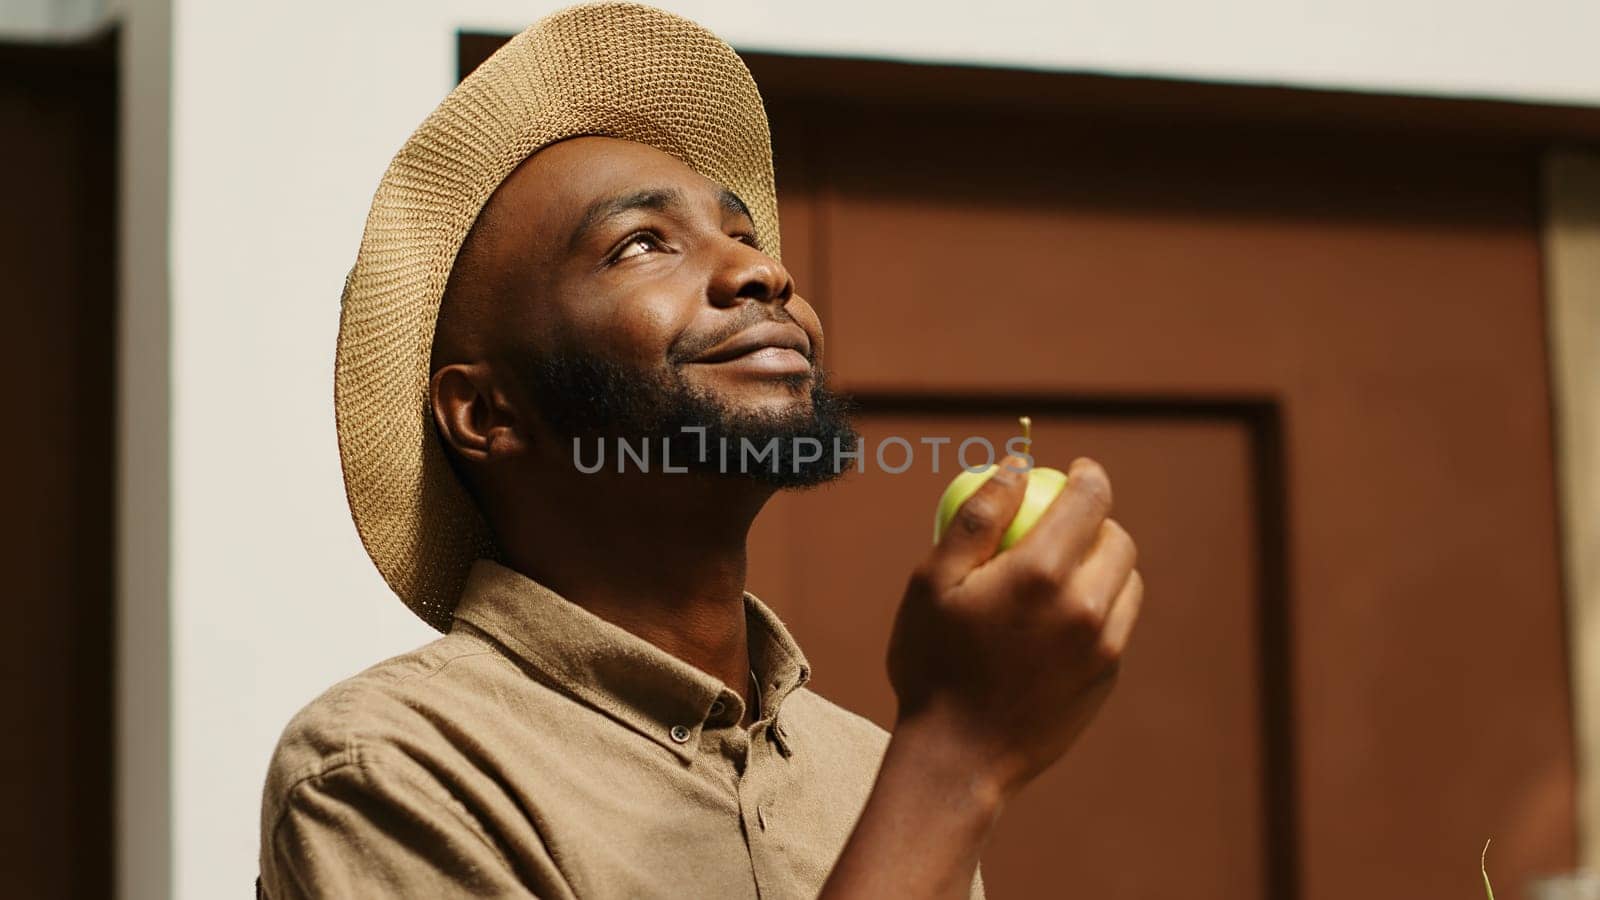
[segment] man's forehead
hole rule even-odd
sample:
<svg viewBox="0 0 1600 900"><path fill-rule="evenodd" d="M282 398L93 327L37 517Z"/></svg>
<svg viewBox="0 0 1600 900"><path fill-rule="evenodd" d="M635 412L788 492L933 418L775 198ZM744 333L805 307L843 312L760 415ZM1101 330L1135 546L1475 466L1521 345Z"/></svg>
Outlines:
<svg viewBox="0 0 1600 900"><path fill-rule="evenodd" d="M512 217L530 225L535 221L546 227L555 226L567 237L577 241L578 233L610 214L629 208L664 209L701 202L711 196L726 210L747 216L751 215L742 198L673 156L647 144L602 136L580 136L559 141L529 156L506 180L491 203L515 207Z"/></svg>

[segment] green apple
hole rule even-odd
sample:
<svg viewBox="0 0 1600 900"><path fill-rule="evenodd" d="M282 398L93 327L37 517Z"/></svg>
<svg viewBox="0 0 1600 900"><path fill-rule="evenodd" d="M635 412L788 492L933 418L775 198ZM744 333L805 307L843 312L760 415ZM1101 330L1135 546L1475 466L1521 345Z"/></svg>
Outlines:
<svg viewBox="0 0 1600 900"><path fill-rule="evenodd" d="M1064 487L1067 480L1066 474L1054 468L1036 467L1028 471L1028 482L1021 507L1002 536L999 549L1003 551L1010 548L1028 532ZM979 470L964 470L953 479L942 494L937 507L934 542L938 543L959 508L977 489L998 471L998 465L991 464ZM1031 448L1031 421L1026 417L1022 417L1025 445Z"/></svg>

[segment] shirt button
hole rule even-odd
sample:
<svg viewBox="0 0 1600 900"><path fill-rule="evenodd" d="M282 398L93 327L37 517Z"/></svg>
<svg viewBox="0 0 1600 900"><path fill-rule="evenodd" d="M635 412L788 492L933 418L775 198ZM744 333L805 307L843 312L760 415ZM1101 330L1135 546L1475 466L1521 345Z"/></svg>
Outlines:
<svg viewBox="0 0 1600 900"><path fill-rule="evenodd" d="M670 733L671 739L680 744L686 742L690 739L691 733L689 729L682 725L677 725L672 727Z"/></svg>
<svg viewBox="0 0 1600 900"><path fill-rule="evenodd" d="M724 711L725 707L724 703L719 700L715 700L711 706L710 713L713 716L718 716Z"/></svg>

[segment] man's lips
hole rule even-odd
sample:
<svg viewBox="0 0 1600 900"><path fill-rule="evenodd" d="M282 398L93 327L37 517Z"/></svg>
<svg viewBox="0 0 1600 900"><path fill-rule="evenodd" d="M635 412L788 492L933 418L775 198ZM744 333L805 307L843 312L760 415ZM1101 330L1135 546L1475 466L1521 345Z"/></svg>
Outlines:
<svg viewBox="0 0 1600 900"><path fill-rule="evenodd" d="M725 363L745 357L751 357L783 363L787 367L793 367L796 355L809 369L811 348L808 336L799 326L791 323L766 322L744 330L695 358L692 362L704 364Z"/></svg>

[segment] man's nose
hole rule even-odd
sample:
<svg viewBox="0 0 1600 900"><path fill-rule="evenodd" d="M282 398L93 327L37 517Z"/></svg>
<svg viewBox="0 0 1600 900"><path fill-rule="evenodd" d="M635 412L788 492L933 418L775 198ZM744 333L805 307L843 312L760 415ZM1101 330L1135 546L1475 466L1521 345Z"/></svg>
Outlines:
<svg viewBox="0 0 1600 900"><path fill-rule="evenodd" d="M735 306L750 300L773 302L780 306L786 304L793 294L794 286L790 274L782 264L758 249L742 242L733 242L734 246L726 252L712 280L710 291L712 303L722 307Z"/></svg>

